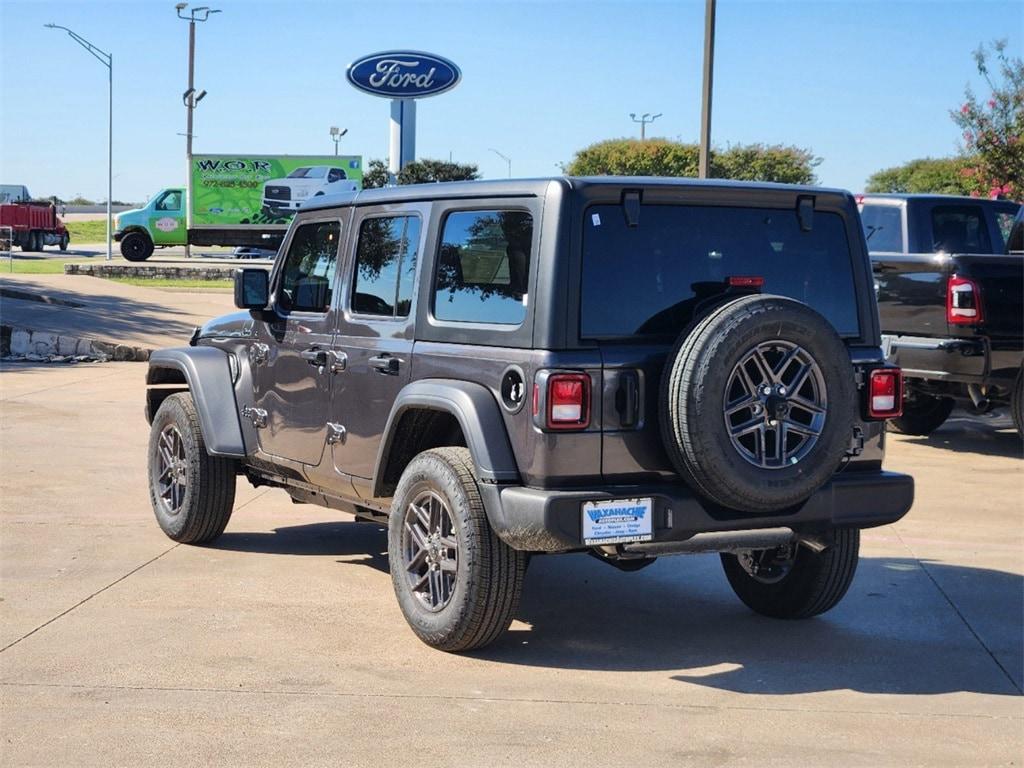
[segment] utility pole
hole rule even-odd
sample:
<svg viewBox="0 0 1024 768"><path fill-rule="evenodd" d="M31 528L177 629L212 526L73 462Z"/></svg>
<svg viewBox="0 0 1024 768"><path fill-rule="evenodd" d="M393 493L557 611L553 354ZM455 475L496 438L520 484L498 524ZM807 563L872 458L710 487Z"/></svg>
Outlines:
<svg viewBox="0 0 1024 768"><path fill-rule="evenodd" d="M711 112L713 77L714 44L716 0L706 0L702 99L700 145L699 150L699 178L706 179L709 174L711 131Z"/></svg>
<svg viewBox="0 0 1024 768"><path fill-rule="evenodd" d="M633 122L641 124L641 133L640 137L641 141L645 141L646 137L646 133L645 129L647 124L652 123L657 119L662 116L662 113L657 113L652 116L651 113L645 113L638 119L635 113L630 113L630 116Z"/></svg>
<svg viewBox="0 0 1024 768"><path fill-rule="evenodd" d="M188 232L190 228L192 203L191 196L192 151L193 129L193 113L196 105L206 94L205 89L196 95L194 85L195 25L197 21L205 22L211 14L222 12L218 9L211 9L205 6L193 8L187 16L182 13L188 6L188 2L178 2L175 7L178 17L189 22L188 88L183 95L183 99L187 112L186 145L187 174L186 179L186 235L185 254L186 258L191 258L191 250L188 238Z"/></svg>
<svg viewBox="0 0 1024 768"><path fill-rule="evenodd" d="M108 185L106 209L107 217L107 248L106 261L112 260L112 177L112 127L113 123L112 114L112 54L104 52L68 28L55 24L49 23L44 25L47 28L64 30L73 39L108 68Z"/></svg>
<svg viewBox="0 0 1024 768"><path fill-rule="evenodd" d="M508 174L508 178L512 178L511 163L511 158L505 155L496 149L490 147L490 151L494 153L504 160L507 164Z"/></svg>
<svg viewBox="0 0 1024 768"><path fill-rule="evenodd" d="M334 143L334 156L338 156L339 152L338 145L342 137L347 133L348 129L340 129L336 126L331 126L329 130L332 139Z"/></svg>

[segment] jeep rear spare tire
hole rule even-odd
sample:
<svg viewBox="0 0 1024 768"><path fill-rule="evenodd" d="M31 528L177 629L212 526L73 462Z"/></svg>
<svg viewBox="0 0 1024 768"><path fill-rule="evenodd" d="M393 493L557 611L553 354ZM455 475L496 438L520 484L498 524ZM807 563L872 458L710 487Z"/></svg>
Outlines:
<svg viewBox="0 0 1024 768"><path fill-rule="evenodd" d="M681 335L665 364L660 401L661 430L666 451L683 480L709 501L738 511L775 512L803 502L829 481L849 448L857 401L854 374L847 349L829 321L806 305L786 297L748 295L720 306Z"/></svg>

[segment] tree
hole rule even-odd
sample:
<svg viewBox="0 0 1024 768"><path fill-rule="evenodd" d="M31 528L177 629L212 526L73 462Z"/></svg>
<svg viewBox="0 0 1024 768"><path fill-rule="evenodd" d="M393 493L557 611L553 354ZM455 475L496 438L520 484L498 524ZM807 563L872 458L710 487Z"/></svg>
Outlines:
<svg viewBox="0 0 1024 768"><path fill-rule="evenodd" d="M599 142L579 151L565 170L569 175L620 175L694 177L698 175L699 145L663 139L651 139L643 141L625 138ZM710 175L715 178L807 184L815 181L814 168L822 161L810 151L792 146L756 144L728 146L725 150L712 149Z"/></svg>
<svg viewBox="0 0 1024 768"><path fill-rule="evenodd" d="M867 192L880 193L931 193L961 195L970 194L971 188L963 172L969 162L961 156L952 158L924 158L910 161L902 165L881 170L869 176L865 188Z"/></svg>
<svg viewBox="0 0 1024 768"><path fill-rule="evenodd" d="M962 131L964 153L968 161L962 173L973 196L1001 197L1018 200L1024 197L1024 61L1006 56L1006 40L999 40L992 44L999 71L995 76L990 71L990 52L981 44L973 53L978 72L982 75L991 91L990 97L983 101L978 99L969 86L965 89L965 100L959 109L949 111L953 120Z"/></svg>
<svg viewBox="0 0 1024 768"><path fill-rule="evenodd" d="M474 164L464 164L427 158L408 163L397 175L397 181L399 185L409 184L472 180L479 179L478 167ZM387 186L390 176L387 166L382 160L371 160L363 177L363 188L373 188Z"/></svg>

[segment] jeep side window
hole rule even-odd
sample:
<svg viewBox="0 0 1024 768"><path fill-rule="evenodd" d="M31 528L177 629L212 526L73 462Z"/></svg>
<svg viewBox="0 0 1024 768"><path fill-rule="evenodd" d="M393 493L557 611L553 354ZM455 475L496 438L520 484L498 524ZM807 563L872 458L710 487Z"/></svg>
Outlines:
<svg viewBox="0 0 1024 768"><path fill-rule="evenodd" d="M165 193L157 202L155 206L155 210L166 211L179 211L181 207L180 198L180 192L172 190Z"/></svg>
<svg viewBox="0 0 1024 768"><path fill-rule="evenodd" d="M521 324L526 316L528 300L528 283L533 231L532 217L526 211L453 211L445 220L436 270L434 297L434 317L444 321L515 325Z"/></svg>
<svg viewBox="0 0 1024 768"><path fill-rule="evenodd" d="M419 245L420 221L416 216L367 218L361 224L356 256L355 273L353 279L352 308L354 313L394 317L407 317L410 311Z"/></svg>
<svg viewBox="0 0 1024 768"><path fill-rule="evenodd" d="M340 236L340 222L333 221L302 224L295 230L282 271L276 302L277 307L284 312L302 312L325 313L330 305L332 291L331 284L334 276Z"/></svg>

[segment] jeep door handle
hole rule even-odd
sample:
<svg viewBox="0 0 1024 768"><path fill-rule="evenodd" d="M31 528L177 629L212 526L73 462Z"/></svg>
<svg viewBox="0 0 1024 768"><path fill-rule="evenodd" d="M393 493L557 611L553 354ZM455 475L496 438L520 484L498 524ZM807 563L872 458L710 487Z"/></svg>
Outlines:
<svg viewBox="0 0 1024 768"><path fill-rule="evenodd" d="M369 358L368 362L371 367L384 374L393 375L398 375L401 361L397 358L384 353L382 355Z"/></svg>
<svg viewBox="0 0 1024 768"><path fill-rule="evenodd" d="M302 351L299 355L311 365L320 368L326 367L328 360L327 350L313 348Z"/></svg>

